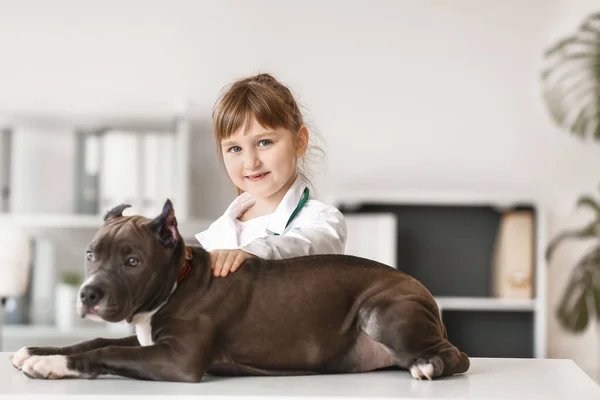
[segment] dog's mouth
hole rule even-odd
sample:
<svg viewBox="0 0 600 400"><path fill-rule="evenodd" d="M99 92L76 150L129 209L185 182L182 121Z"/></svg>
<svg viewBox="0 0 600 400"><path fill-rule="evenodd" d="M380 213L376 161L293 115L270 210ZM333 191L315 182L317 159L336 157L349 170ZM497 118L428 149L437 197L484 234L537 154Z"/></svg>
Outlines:
<svg viewBox="0 0 600 400"><path fill-rule="evenodd" d="M90 307L79 302L78 302L76 307L77 313L81 319L88 319L97 322L119 322L126 319L125 310L115 304L109 304L105 301Z"/></svg>
<svg viewBox="0 0 600 400"><path fill-rule="evenodd" d="M90 308L78 302L77 307L77 312L82 320L86 318L94 321L101 322L106 321L101 317L102 312L102 308L100 305L96 305Z"/></svg>

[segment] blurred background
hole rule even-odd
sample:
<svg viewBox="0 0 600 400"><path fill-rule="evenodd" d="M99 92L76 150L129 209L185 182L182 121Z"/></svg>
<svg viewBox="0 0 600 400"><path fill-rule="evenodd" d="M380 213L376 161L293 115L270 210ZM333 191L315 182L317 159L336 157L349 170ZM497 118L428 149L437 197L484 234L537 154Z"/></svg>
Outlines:
<svg viewBox="0 0 600 400"><path fill-rule="evenodd" d="M600 176L600 149L592 138L573 135L553 120L544 101L542 81L546 50L578 29L586 17L600 10L592 0L436 0L170 1L0 0L0 182L3 186L0 220L0 296L5 297L1 350L12 351L26 345L71 343L98 335L121 335L128 327L84 323L71 314L85 248L107 209L125 200L135 206L128 211L154 217L167 197L173 200L184 236L189 241L222 213L236 193L218 159L211 124L211 108L224 87L237 78L268 71L292 89L327 157L315 170L316 196L339 207L348 218L348 252L383 261L420 278L438 299L451 337L471 356L569 358L600 381L599 310L579 298L571 329L556 316L578 261L599 239L573 241L559 248L547 264L544 254L550 240L565 230L588 225L594 208L575 208L578 197L587 194L598 199Z"/></svg>

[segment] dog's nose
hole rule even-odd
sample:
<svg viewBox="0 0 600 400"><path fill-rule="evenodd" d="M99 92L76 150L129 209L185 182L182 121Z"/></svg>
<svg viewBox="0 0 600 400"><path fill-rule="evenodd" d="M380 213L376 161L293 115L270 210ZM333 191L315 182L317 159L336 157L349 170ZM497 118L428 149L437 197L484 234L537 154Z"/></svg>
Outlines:
<svg viewBox="0 0 600 400"><path fill-rule="evenodd" d="M97 287L88 285L83 288L80 293L80 297L82 304L86 305L87 307L91 307L95 305L102 299L104 295L104 291Z"/></svg>

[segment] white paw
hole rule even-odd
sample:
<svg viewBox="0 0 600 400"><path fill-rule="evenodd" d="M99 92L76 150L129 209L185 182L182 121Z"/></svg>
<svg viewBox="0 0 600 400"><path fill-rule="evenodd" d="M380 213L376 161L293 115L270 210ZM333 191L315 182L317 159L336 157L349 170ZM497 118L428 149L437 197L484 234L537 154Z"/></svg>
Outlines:
<svg viewBox="0 0 600 400"><path fill-rule="evenodd" d="M21 369L25 361L31 357L29 350L27 347L23 347L15 353L13 354L9 357L12 362L12 365L16 368Z"/></svg>
<svg viewBox="0 0 600 400"><path fill-rule="evenodd" d="M45 379L58 379L69 376L76 376L75 371L69 370L67 367L67 357L60 355L51 355L49 356L32 356L24 362L22 369L23 373L32 378Z"/></svg>
<svg viewBox="0 0 600 400"><path fill-rule="evenodd" d="M434 369L433 365L430 363L425 364L416 364L410 367L410 372L413 378L420 380L424 378L431 380L433 379Z"/></svg>

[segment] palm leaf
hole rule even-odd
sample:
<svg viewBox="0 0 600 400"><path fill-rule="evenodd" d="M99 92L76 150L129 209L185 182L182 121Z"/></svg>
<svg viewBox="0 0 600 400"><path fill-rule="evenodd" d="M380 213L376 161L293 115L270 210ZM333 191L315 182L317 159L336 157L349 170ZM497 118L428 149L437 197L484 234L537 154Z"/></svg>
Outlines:
<svg viewBox="0 0 600 400"><path fill-rule="evenodd" d="M579 208L584 207L588 207L592 209L596 214L595 218L600 224L600 202L596 201L595 199L588 195L582 195L577 201L577 207Z"/></svg>
<svg viewBox="0 0 600 400"><path fill-rule="evenodd" d="M598 284L593 285L592 292L593 300L593 304L595 308L596 312L596 317L600 322L600 284L596 283Z"/></svg>
<svg viewBox="0 0 600 400"><path fill-rule="evenodd" d="M589 137L600 142L600 30L596 27L600 25L600 13L595 13L586 18L582 24L574 34L559 41L544 52L546 65L541 74L544 99L550 115L555 123L581 138Z"/></svg>
<svg viewBox="0 0 600 400"><path fill-rule="evenodd" d="M594 221L583 228L579 230L573 230L565 231L560 234L556 237L550 241L546 251L546 259L549 260L560 243L568 239L593 239L597 237L598 222Z"/></svg>
<svg viewBox="0 0 600 400"><path fill-rule="evenodd" d="M582 332L587 326L589 322L589 313L586 300L587 294L584 292L579 292L574 296L573 292L568 292L563 296L565 296L562 301L563 305L558 308L556 315L561 325L567 329L574 332Z"/></svg>
<svg viewBox="0 0 600 400"><path fill-rule="evenodd" d="M559 234L559 235L549 242L546 252L546 259L549 260L559 244L568 239L600 239L600 202L596 200L591 196L587 195L583 195L577 200L576 207L579 208L589 208L595 213L593 221L581 229L575 230L568 230Z"/></svg>
<svg viewBox="0 0 600 400"><path fill-rule="evenodd" d="M556 316L563 327L574 332L581 332L587 327L590 317L590 307L593 307L596 317L600 319L600 287L597 283L600 278L600 247L595 247L578 262L572 274L568 285L560 301Z"/></svg>

